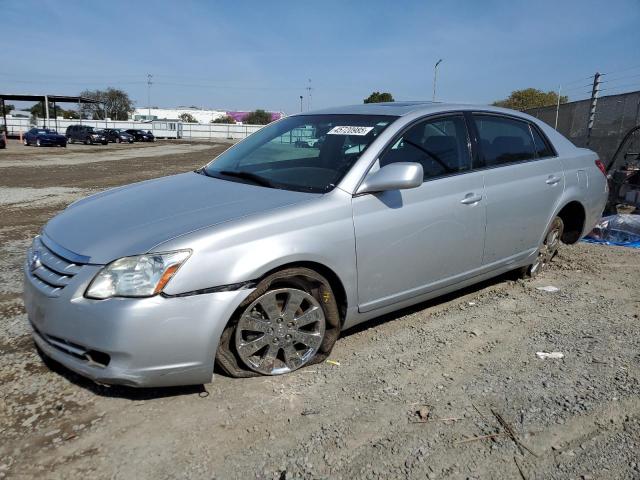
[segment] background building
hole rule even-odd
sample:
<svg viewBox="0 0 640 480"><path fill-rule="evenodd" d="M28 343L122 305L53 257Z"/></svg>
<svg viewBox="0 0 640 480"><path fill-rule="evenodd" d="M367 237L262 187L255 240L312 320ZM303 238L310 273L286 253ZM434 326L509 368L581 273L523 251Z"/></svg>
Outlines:
<svg viewBox="0 0 640 480"><path fill-rule="evenodd" d="M162 120L178 120L182 114L187 113L194 117L199 124L206 124L210 123L214 120L228 115L234 119L237 123L242 123L244 118L251 111L232 111L203 109L192 107L160 108L147 108L141 107L134 110L131 119L137 121ZM284 112L269 112L271 116L272 121L280 119L284 116Z"/></svg>

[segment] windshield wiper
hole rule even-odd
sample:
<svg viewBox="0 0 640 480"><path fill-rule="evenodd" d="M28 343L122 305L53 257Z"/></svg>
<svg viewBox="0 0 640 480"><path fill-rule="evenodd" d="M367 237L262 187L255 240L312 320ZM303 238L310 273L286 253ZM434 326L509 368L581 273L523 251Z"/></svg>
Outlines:
<svg viewBox="0 0 640 480"><path fill-rule="evenodd" d="M258 185L274 188L274 184L267 179L261 176L251 172L243 171L233 171L223 170L214 172L227 176L248 180Z"/></svg>

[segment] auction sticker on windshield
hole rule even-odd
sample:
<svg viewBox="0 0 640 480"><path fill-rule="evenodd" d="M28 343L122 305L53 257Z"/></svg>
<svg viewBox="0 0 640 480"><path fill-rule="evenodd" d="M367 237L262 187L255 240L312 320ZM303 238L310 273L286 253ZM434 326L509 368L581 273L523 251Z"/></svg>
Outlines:
<svg viewBox="0 0 640 480"><path fill-rule="evenodd" d="M375 127L361 126L336 126L326 133L329 135L346 135L365 136Z"/></svg>

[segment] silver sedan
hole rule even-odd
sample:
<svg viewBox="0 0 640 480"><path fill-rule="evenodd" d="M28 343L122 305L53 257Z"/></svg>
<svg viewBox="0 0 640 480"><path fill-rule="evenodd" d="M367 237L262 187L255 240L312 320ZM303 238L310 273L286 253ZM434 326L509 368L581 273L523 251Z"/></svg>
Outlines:
<svg viewBox="0 0 640 480"><path fill-rule="evenodd" d="M439 296L511 270L533 277L546 267L561 243L576 243L600 218L608 192L603 165L593 152L576 147L550 127L529 116L509 110L478 106L396 102L345 107L287 117L266 127L231 148L199 170L112 189L78 201L48 222L29 250L24 269L24 299L36 346L47 356L98 382L136 386L162 386L206 383L212 380L215 362L230 376L281 375L327 358L341 331L380 315Z"/></svg>

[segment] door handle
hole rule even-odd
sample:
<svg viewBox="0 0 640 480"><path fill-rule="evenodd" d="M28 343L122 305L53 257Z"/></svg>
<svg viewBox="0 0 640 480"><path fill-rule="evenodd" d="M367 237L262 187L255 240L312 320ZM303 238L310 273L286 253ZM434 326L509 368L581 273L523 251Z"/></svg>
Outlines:
<svg viewBox="0 0 640 480"><path fill-rule="evenodd" d="M550 175L545 182L547 184L552 186L557 184L560 182L561 178L553 175Z"/></svg>
<svg viewBox="0 0 640 480"><path fill-rule="evenodd" d="M478 195L474 193L468 193L461 201L462 204L467 205L472 205L476 204L482 200L482 195Z"/></svg>

